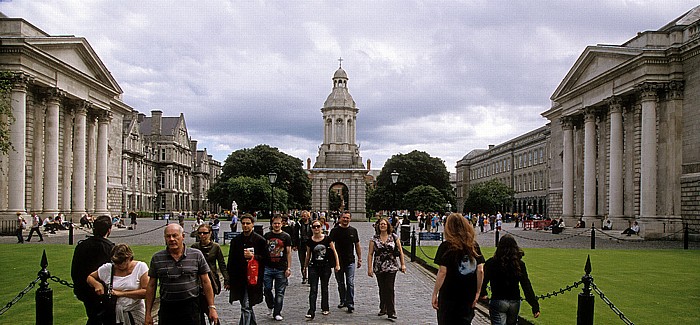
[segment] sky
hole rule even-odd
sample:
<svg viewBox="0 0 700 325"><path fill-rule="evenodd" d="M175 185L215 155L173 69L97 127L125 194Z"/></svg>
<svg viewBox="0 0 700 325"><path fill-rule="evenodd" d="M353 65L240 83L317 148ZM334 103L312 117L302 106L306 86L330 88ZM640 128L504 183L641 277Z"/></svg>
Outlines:
<svg viewBox="0 0 700 325"><path fill-rule="evenodd" d="M448 170L454 173L456 162L472 150L497 145L548 123L540 114L550 108L552 93L587 46L599 44L621 45L642 31L656 30L698 5L697 0L677 0L425 1L110 1L70 0L54 1L0 0L0 12L10 17L23 18L50 35L73 35L86 38L123 90L123 102L150 117L151 110L162 110L165 117L184 114L190 137L222 163L231 152L265 143L304 161L309 157L314 162L324 135L321 109L332 88L332 77L342 56L342 66L349 76L348 87L359 109L357 117L357 139L364 162L371 158L373 170L379 170L392 155L418 150L443 159Z"/></svg>

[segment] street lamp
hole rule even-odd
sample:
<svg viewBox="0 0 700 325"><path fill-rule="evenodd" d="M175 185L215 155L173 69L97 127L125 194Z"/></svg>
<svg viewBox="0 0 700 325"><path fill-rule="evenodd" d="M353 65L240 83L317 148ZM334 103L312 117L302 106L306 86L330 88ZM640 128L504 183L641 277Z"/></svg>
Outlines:
<svg viewBox="0 0 700 325"><path fill-rule="evenodd" d="M268 175L268 179L270 184L271 184L271 193L270 212L270 218L272 218L274 209L274 185L276 181L278 175L274 172L270 172Z"/></svg>
<svg viewBox="0 0 700 325"><path fill-rule="evenodd" d="M396 186L397 181L400 174L395 170L393 170L393 172L391 174L391 179L394 186ZM394 189L394 202L395 204L395 199L396 189Z"/></svg>
<svg viewBox="0 0 700 325"><path fill-rule="evenodd" d="M152 198L153 204L153 216L154 220L157 220L156 212L157 196L155 196Z"/></svg>

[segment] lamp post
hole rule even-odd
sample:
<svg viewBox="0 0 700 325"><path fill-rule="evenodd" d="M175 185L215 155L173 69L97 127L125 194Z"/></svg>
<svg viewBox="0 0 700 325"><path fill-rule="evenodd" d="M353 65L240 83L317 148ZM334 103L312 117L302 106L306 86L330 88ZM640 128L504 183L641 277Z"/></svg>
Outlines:
<svg viewBox="0 0 700 325"><path fill-rule="evenodd" d="M156 212L157 196L155 196L152 198L153 204L153 216L154 220L157 220Z"/></svg>
<svg viewBox="0 0 700 325"><path fill-rule="evenodd" d="M278 175L274 172L270 172L268 175L268 179L271 186L271 193L270 212L270 218L272 218L274 209L274 185L276 181Z"/></svg>
<svg viewBox="0 0 700 325"><path fill-rule="evenodd" d="M393 185L396 186L397 181L400 174L395 170L393 170L393 172L391 174L391 180ZM396 190L394 187L394 195L395 193L396 195ZM394 205L396 205L395 203L395 194L394 196Z"/></svg>

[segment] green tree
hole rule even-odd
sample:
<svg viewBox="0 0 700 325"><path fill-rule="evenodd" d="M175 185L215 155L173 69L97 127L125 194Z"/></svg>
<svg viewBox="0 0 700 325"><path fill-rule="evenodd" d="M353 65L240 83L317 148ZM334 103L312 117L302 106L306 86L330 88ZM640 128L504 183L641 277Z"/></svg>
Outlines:
<svg viewBox="0 0 700 325"><path fill-rule="evenodd" d="M513 199L514 191L512 188L496 180L490 180L485 182L477 184L470 188L464 206L464 212L482 213L495 213L500 210L511 205Z"/></svg>
<svg viewBox="0 0 700 325"><path fill-rule="evenodd" d="M4 71L0 73L0 154L6 154L12 147L10 140L9 128L12 123L14 123L10 101L11 89L15 79L15 75L11 72Z"/></svg>
<svg viewBox="0 0 700 325"><path fill-rule="evenodd" d="M311 184L307 174L303 168L303 162L299 159L279 151L278 149L267 145L259 145L253 148L240 149L231 153L225 161L218 182L224 182L232 178L243 176L257 179L262 176L266 181L268 173L273 172L277 173L277 179L274 185L275 189L275 201L279 202L277 188L285 191L287 200L283 202L286 207L293 208L310 208L311 194ZM230 205L231 201L218 201L222 194L215 194L208 199L224 206ZM226 186L217 186L218 183L211 186L220 191Z"/></svg>
<svg viewBox="0 0 700 325"><path fill-rule="evenodd" d="M445 209L447 201L442 194L434 187L430 185L420 185L415 187L405 194L403 199L403 203L406 209L413 211L442 211Z"/></svg>
<svg viewBox="0 0 700 325"><path fill-rule="evenodd" d="M367 205L369 209L378 210L386 210L403 209L407 208L403 201L404 195L417 186L423 185L427 185L431 186L440 192L446 202L455 205L455 196L449 181L449 174L443 160L439 158L433 157L424 152L414 150L407 154L398 154L391 157L385 164L377 178L377 188L369 194L367 200ZM397 184L393 184L391 177L393 171L399 173Z"/></svg>
<svg viewBox="0 0 700 325"><path fill-rule="evenodd" d="M340 195L335 191L331 190L330 192L329 190L329 207L328 207L330 211L339 211L342 203L342 199Z"/></svg>
<svg viewBox="0 0 700 325"><path fill-rule="evenodd" d="M271 193L270 191L271 187L266 176L261 176L255 178L244 176L240 176L215 183L209 190L208 195L210 200L217 203L222 206L230 206L231 202L235 200L240 211L269 211L270 207ZM286 203L288 199L287 191L274 187L274 209L283 211L287 209Z"/></svg>

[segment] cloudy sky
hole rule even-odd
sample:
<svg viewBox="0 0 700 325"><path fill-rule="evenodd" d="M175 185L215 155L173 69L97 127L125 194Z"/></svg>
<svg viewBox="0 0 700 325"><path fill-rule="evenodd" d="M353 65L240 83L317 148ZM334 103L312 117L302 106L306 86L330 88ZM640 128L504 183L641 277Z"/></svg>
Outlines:
<svg viewBox="0 0 700 325"><path fill-rule="evenodd" d="M135 109L150 116L150 110L161 109L167 117L184 113L190 136L221 162L233 151L265 143L296 157L315 161L323 130L321 108L332 87L331 78L341 57L349 78L348 87L359 108L357 138L363 160L372 159L372 169L378 169L394 154L420 150L444 160L449 171L454 171L456 162L471 150L501 143L548 123L539 115L550 107L549 97L587 45L623 43L642 31L656 30L699 4L696 0L478 1L296 1L53 1L1 0L0 11L10 17L21 17L52 35L73 35L85 37L124 90L123 100Z"/></svg>

